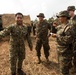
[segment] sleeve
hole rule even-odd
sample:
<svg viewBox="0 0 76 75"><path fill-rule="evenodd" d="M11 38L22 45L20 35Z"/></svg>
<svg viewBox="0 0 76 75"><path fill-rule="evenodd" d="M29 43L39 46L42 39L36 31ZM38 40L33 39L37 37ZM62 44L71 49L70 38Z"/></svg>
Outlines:
<svg viewBox="0 0 76 75"><path fill-rule="evenodd" d="M5 28L1 31L0 32L0 38L2 38L11 34L10 33L11 26L9 26Z"/></svg>
<svg viewBox="0 0 76 75"><path fill-rule="evenodd" d="M32 43L30 35L27 33L26 38L30 49L32 49L33 46Z"/></svg>

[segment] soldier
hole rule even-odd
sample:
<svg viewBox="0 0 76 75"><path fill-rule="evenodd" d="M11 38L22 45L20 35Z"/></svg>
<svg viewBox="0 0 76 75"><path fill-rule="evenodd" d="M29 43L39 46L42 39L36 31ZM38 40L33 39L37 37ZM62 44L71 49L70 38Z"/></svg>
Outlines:
<svg viewBox="0 0 76 75"><path fill-rule="evenodd" d="M56 27L58 26L58 25L57 21L54 21L52 25L51 26L51 33L47 36L49 37L54 35L55 33L56 35L57 29Z"/></svg>
<svg viewBox="0 0 76 75"><path fill-rule="evenodd" d="M34 37L35 35L35 29L36 27L33 21L31 21L32 30Z"/></svg>
<svg viewBox="0 0 76 75"><path fill-rule="evenodd" d="M75 21L76 23L76 19L75 10L75 6L68 6L68 8L67 9L71 18L70 19L69 21L72 25ZM74 52L73 59L73 66L74 66L72 70L72 71L76 73L76 36L74 36L73 45L73 54ZM74 27L75 26L76 26L75 24ZM76 31L75 30L75 32L76 32ZM75 27L75 28L76 28L76 27Z"/></svg>
<svg viewBox="0 0 76 75"><path fill-rule="evenodd" d="M57 24L58 25L56 21L54 21L52 27L52 31L50 32L55 33L57 32L56 26L57 28Z"/></svg>
<svg viewBox="0 0 76 75"><path fill-rule="evenodd" d="M36 27L36 23L33 23L33 27L32 25L33 29L33 34L35 37L36 33L36 29L35 31Z"/></svg>
<svg viewBox="0 0 76 75"><path fill-rule="evenodd" d="M71 18L69 19L76 21L75 9L75 6L68 6L68 8L67 9Z"/></svg>
<svg viewBox="0 0 76 75"><path fill-rule="evenodd" d="M27 39L30 49L31 51L32 49L32 45L30 37L28 34L27 30L27 26L23 24L23 14L21 13L17 13L15 16L16 23L12 25L10 25L4 29L4 30L0 32L0 38L4 37L9 35L10 37L10 48L9 46L10 54L10 63L11 75L16 75L16 68L17 66L17 71L19 75L25 75L27 74L23 74L22 67L23 60L25 59L25 47L24 40Z"/></svg>
<svg viewBox="0 0 76 75"><path fill-rule="evenodd" d="M2 15L0 15L0 31L3 30L2 23L3 25L2 20Z"/></svg>
<svg viewBox="0 0 76 75"><path fill-rule="evenodd" d="M51 27L50 29L50 24L47 23L44 19L45 17L43 13L41 13L38 15L37 16L39 19L39 24L38 22L36 29L37 27L37 36L36 49L39 62L37 63L40 64L41 62L41 58L40 60L41 52L40 51L43 44L44 53L47 61L48 62L49 61L48 56L49 56L49 52L50 48L48 40L48 28L50 31Z"/></svg>
<svg viewBox="0 0 76 75"><path fill-rule="evenodd" d="M70 70L72 66L72 61L71 63L72 59L72 51L71 46L73 38L73 33L74 33L72 25L67 21L70 19L69 13L66 11L61 11L58 16L59 20L61 23L62 24L57 27L57 33L54 37L56 36L57 40L57 47L58 55L58 59L59 63L60 71L61 74L59 75L69 75L69 70Z"/></svg>

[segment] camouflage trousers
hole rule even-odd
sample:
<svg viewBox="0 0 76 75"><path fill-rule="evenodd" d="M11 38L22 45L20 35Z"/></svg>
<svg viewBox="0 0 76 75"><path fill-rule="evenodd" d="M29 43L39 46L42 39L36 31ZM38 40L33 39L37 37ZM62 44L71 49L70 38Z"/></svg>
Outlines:
<svg viewBox="0 0 76 75"><path fill-rule="evenodd" d="M72 59L73 63L73 66L76 67L76 40L75 38L73 44L72 42L73 48L73 55Z"/></svg>
<svg viewBox="0 0 76 75"><path fill-rule="evenodd" d="M60 72L62 75L69 75L69 70L70 70L72 66L72 62L70 61L72 61L72 57L69 57L59 56L59 60Z"/></svg>
<svg viewBox="0 0 76 75"><path fill-rule="evenodd" d="M73 66L76 67L76 52L72 54L74 55L73 58Z"/></svg>
<svg viewBox="0 0 76 75"><path fill-rule="evenodd" d="M22 67L23 60L25 59L25 50L23 49L18 49L20 50L15 49L11 49L10 52L10 67L11 73L16 73L16 66L17 68L17 69L21 69Z"/></svg>
<svg viewBox="0 0 76 75"><path fill-rule="evenodd" d="M42 40L44 39L40 39L38 38L36 43L36 47L37 55L39 58L41 55L41 51L40 51L42 46L43 46L45 57L48 58L49 54L50 47L48 41L48 39Z"/></svg>

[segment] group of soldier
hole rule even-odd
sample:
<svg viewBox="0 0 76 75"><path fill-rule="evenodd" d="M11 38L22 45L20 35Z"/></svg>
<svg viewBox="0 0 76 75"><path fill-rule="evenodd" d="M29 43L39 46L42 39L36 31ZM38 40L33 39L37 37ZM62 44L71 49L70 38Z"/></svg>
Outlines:
<svg viewBox="0 0 76 75"><path fill-rule="evenodd" d="M75 6L70 6L67 8L68 9L60 12L59 13L57 16L58 19L60 23L60 25L56 26L57 32L53 34L52 32L52 36L55 37L56 37L57 45L58 60L59 64L60 72L61 74L59 75L70 75L70 71L72 68L72 75L74 75L75 72L76 74L76 39L75 41L76 37L76 15L74 14L75 10Z"/></svg>
<svg viewBox="0 0 76 75"><path fill-rule="evenodd" d="M61 74L59 75L70 75L69 72L72 67L74 68L74 72L76 72L75 69L76 71L76 48L75 50L76 46L76 15L74 14L75 10L75 6L69 6L66 11L61 11L57 16L58 19L60 23L60 25L57 25L55 31L56 29L55 33L53 32L49 34L53 37L56 37L57 45L58 60L59 64L60 72ZM33 46L31 41L30 34L28 32L28 28L23 22L23 17L24 17L22 13L16 13L15 15L15 19L16 23L8 26L9 27L4 28L0 33L0 38L2 38L9 35L10 37L10 43L9 41L10 47L9 46L10 54L10 65L11 75L16 75L16 71L17 69L17 74L20 75L26 75L22 70L22 65L23 61L25 58L25 42L23 41L27 40L28 42L29 47L31 51L33 50ZM51 30L51 25L44 20L45 17L43 13L38 13L40 14L36 16L39 18L39 21L37 25L36 26L36 47L35 47L37 54L38 60L38 64L42 63L41 62L41 48L43 45L43 48L45 56L47 62L49 62L49 52L50 48L49 43L49 38L48 33L49 35L48 29ZM54 21L54 25L56 24Z"/></svg>

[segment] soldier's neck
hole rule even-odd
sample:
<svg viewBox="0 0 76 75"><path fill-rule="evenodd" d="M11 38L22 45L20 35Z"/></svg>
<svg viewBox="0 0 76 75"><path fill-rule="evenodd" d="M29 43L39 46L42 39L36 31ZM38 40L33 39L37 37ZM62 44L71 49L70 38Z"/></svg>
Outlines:
<svg viewBox="0 0 76 75"><path fill-rule="evenodd" d="M22 26L24 25L22 24L16 24L21 27Z"/></svg>
<svg viewBox="0 0 76 75"><path fill-rule="evenodd" d="M40 20L39 22L42 23L40 22L44 22L44 20Z"/></svg>
<svg viewBox="0 0 76 75"><path fill-rule="evenodd" d="M75 15L74 13L71 17L71 19L73 19Z"/></svg>
<svg viewBox="0 0 76 75"><path fill-rule="evenodd" d="M69 21L64 21L62 24L66 25L68 22Z"/></svg>

